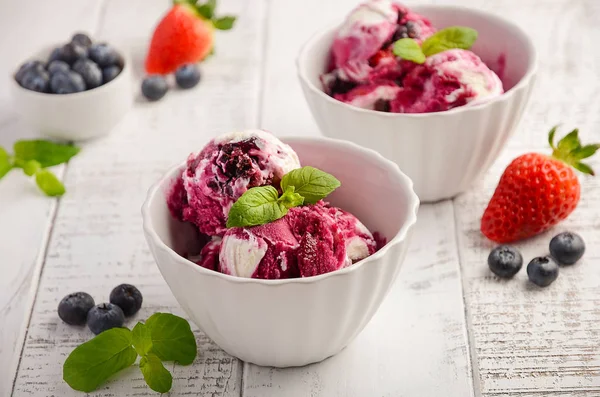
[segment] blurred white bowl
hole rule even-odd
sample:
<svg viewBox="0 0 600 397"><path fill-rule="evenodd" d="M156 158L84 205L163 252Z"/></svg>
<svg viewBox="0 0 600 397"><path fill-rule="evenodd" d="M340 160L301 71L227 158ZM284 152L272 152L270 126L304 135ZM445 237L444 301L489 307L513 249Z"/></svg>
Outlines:
<svg viewBox="0 0 600 397"><path fill-rule="evenodd" d="M407 249L409 232L415 223L419 202L409 178L402 174L398 167L375 152L351 143L324 138L292 138L283 140L296 150L303 165L312 165L335 175L343 184L328 198L333 204L353 213L372 231L376 231L389 240L387 244L375 254L347 268L315 277L281 280L263 280L234 277L205 269L180 256L177 252L189 252L190 247L198 244L193 228L172 218L166 204L167 193L185 165L173 168L150 189L142 210L145 236L160 270L180 305L201 330L226 352L245 361L260 365L281 367L300 366L320 361L339 352L356 337L375 313L397 277Z"/></svg>
<svg viewBox="0 0 600 397"><path fill-rule="evenodd" d="M310 109L320 129L326 136L350 140L360 145L374 149L395 162L414 182L415 190L422 202L430 202L452 197L466 190L487 171L518 124L528 101L537 70L537 56L533 43L524 31L510 21L486 12L461 7L428 5L412 7L414 11L428 17L438 29L458 24L478 30L479 37L472 50L477 54L495 71L500 71L506 93L501 96L484 104L462 107L443 112L422 114L405 114L387 113L357 108L334 99L323 92L319 77L326 69L332 43L337 26L318 33L305 43L297 59L297 69L302 88Z"/></svg>
<svg viewBox="0 0 600 397"><path fill-rule="evenodd" d="M78 93L58 95L59 94L40 93L23 88L16 81L11 75L11 92L15 109L25 123L40 133L49 137L64 140L84 140L108 134L111 130L123 117L131 107L133 100L131 64L130 59L123 50L116 48L119 53L125 58L124 66L120 74L113 80L106 84L96 88ZM51 51L50 47L39 52L29 59L25 60L15 67L14 74L18 70L19 66L29 60L38 60L46 62Z"/></svg>

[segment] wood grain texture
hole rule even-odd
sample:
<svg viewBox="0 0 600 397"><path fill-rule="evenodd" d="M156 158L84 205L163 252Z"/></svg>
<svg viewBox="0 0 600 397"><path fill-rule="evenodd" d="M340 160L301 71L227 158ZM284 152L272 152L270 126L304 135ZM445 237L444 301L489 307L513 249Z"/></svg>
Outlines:
<svg viewBox="0 0 600 397"><path fill-rule="evenodd" d="M563 268L557 281L545 290L528 284L525 268L511 281L502 281L492 276L486 265L487 255L493 244L483 238L479 232L480 217L504 168L517 155L533 150L547 151L546 134L552 125L563 122L563 135L569 128L580 127L582 139L589 143L600 142L598 127L600 120L600 82L596 76L600 63L600 51L597 45L600 35L597 23L600 19L600 3L594 0L570 2L555 0L541 0L521 2L503 0L499 1L458 1L511 17L522 26L527 27L538 48L540 61L539 75L530 106L519 129L483 182L455 200L458 236L463 278L474 353L478 364L479 379L475 380L485 397L516 396L600 396L600 313L598 309L600 276L597 264L600 254L600 216L599 211L600 184L597 179L581 176L583 190L580 205L568 220L545 234L520 244L526 265L533 257L547 254L549 239L560 231L572 230L581 234L587 242L587 252L583 260L575 266ZM600 160L590 161L598 169Z"/></svg>
<svg viewBox="0 0 600 397"><path fill-rule="evenodd" d="M45 197L37 188L32 180L18 170L14 170L0 181L0 267L0 396L8 395L10 391L33 299L44 255L52 220L55 213L57 200ZM73 33L69 25L72 18L79 22L77 28L89 31L94 31L103 2L74 2L66 0L58 0L51 2L0 2L0 45L3 55L0 64L0 145L10 150L15 140L36 137L36 132L23 125L13 112L9 90L14 71L22 61L44 46L68 40ZM64 171L64 166L53 167L54 172L60 177ZM70 12L56 13L56 9L66 9Z"/></svg>
<svg viewBox="0 0 600 397"><path fill-rule="evenodd" d="M206 80L197 89L186 91L174 90L159 104L138 100L134 108L116 128L110 136L85 144L82 151L72 162L64 178L68 191L60 203L13 392L13 396L80 395L62 382L62 363L74 347L92 336L88 329L68 326L57 319L56 308L59 300L70 291L84 290L93 295L97 302L106 301L112 288L123 281L137 285L144 294L144 309L126 324L132 326L136 319L144 319L157 310L183 315L152 259L142 233L140 207L148 188L169 166L186 158L189 152L199 150L212 136L224 131L256 125L264 5L261 1L250 5L243 1L223 1L220 10L244 16L233 32L219 34L217 46L223 53L202 65ZM224 353L195 328L199 347L199 356L192 367L173 366L174 379L171 395L214 396L239 396L241 383L241 363ZM98 37L130 47L139 66L153 26L169 6L169 2L128 1L126 7L122 1L108 1L100 19ZM92 395L109 396L155 395L145 385L137 369L132 367L127 373L110 382ZM70 30L78 29L74 20Z"/></svg>

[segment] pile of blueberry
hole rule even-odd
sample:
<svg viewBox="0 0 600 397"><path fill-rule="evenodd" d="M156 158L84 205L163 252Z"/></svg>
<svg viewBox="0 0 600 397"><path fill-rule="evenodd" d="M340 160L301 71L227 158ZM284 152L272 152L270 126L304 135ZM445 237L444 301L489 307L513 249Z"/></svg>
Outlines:
<svg viewBox="0 0 600 397"><path fill-rule="evenodd" d="M111 328L122 327L126 316L130 316L136 313L141 307L143 299L141 292L135 286L128 284L121 284L113 289L110 294L109 303L103 303L96 306L93 298L88 294L84 292L78 292L72 293L64 297L59 304L58 309L58 316L66 323L72 325L81 325L86 324L92 332L96 335Z"/></svg>
<svg viewBox="0 0 600 397"><path fill-rule="evenodd" d="M93 89L111 81L119 75L124 65L123 57L113 48L105 43L93 43L87 34L77 33L72 38L70 42L54 49L46 63L38 60L30 61L20 66L14 77L19 84L26 89L43 93L62 94L68 94Z"/></svg>
<svg viewBox="0 0 600 397"><path fill-rule="evenodd" d="M144 97L145 97L150 101L157 101L163 98L168 91L169 87L165 76L159 75L152 75L145 78L142 82L141 90ZM199 68L196 64L187 64L178 68L175 73L175 79L177 86L183 89L189 89L194 87L199 83L201 76Z"/></svg>
<svg viewBox="0 0 600 397"><path fill-rule="evenodd" d="M585 251L585 244L583 239L577 234L570 232L562 232L551 239L549 246L550 255L532 259L527 266L527 272L529 280L533 283L541 287L546 287L552 283L557 279L559 272L559 264L564 266L573 265L582 257ZM489 255L488 260L488 265L493 273L502 278L511 278L522 268L523 260L521 253L516 248L506 245L502 245L493 249Z"/></svg>

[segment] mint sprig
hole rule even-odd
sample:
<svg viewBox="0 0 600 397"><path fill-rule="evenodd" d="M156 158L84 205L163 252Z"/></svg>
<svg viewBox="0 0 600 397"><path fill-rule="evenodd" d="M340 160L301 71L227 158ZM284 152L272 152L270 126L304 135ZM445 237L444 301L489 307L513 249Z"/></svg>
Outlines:
<svg viewBox="0 0 600 397"><path fill-rule="evenodd" d="M289 209L305 204L313 204L327 196L342 184L333 176L316 168L307 166L292 171L283 176L281 183L282 195L272 186L255 187L248 190L234 203L229 212L226 227L245 227L256 226L269 223L281 218L286 215Z"/></svg>
<svg viewBox="0 0 600 397"><path fill-rule="evenodd" d="M392 51L397 57L420 64L423 64L428 57L447 50L458 48L467 50L471 48L478 36L477 31L471 28L459 26L454 26L440 30L425 40L420 47L416 40L409 38L398 39L393 45Z"/></svg>
<svg viewBox="0 0 600 397"><path fill-rule="evenodd" d="M79 148L69 144L61 144L44 140L22 140L15 142L13 148L14 154L10 156L4 148L0 147L0 179L14 168L21 168L26 176L34 176L37 185L46 195L51 197L60 196L65 193L65 188L61 181L50 171L45 168L67 162L79 152Z"/></svg>
<svg viewBox="0 0 600 397"><path fill-rule="evenodd" d="M87 392L95 390L113 375L134 364L138 356L141 356L139 367L146 382L152 390L162 393L168 392L172 386L172 374L163 366L163 361L176 361L181 364L186 365L191 364L197 355L197 345L189 324L185 319L166 313L155 313L144 323L138 322L131 332L128 328L115 328L105 331L74 349L63 365L63 378L68 385L76 390Z"/></svg>

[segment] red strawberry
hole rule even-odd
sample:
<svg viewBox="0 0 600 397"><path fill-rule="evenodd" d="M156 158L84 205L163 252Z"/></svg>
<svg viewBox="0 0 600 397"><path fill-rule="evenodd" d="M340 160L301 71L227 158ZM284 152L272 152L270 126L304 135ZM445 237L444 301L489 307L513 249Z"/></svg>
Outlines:
<svg viewBox="0 0 600 397"><path fill-rule="evenodd" d="M536 153L529 153L516 158L505 170L483 216L481 223L481 232L490 239L499 243L506 243L531 237L545 231L566 218L577 206L580 196L580 185L574 168L586 174L594 175L593 169L579 160L590 157L600 148L600 144L581 146L576 128L554 146L554 137L556 126L549 133L549 143L553 150L552 156Z"/></svg>
<svg viewBox="0 0 600 397"><path fill-rule="evenodd" d="M198 6L194 0L175 0L175 4L159 23L154 32L145 63L146 73L151 74L166 74L175 71L178 67L188 63L196 63L203 60L212 52L214 43L214 29L227 30L233 26L236 17L227 16L220 18L215 18L214 11L216 0L210 0L204 4Z"/></svg>

